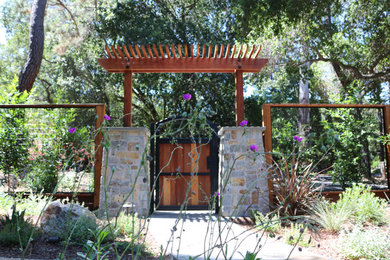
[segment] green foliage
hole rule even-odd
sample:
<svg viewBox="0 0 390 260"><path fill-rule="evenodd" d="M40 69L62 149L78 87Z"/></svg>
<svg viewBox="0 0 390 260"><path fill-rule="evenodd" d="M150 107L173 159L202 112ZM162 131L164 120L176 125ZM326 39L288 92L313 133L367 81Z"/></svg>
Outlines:
<svg viewBox="0 0 390 260"><path fill-rule="evenodd" d="M25 211L20 211L22 212L17 211L14 205L11 216L5 216L5 218L0 219L0 226L2 226L0 233L0 245L7 246L18 245L23 249L27 244L30 239L34 240L38 237L38 233L33 226L29 221L25 219Z"/></svg>
<svg viewBox="0 0 390 260"><path fill-rule="evenodd" d="M256 256L257 254L249 252L246 252L246 255L244 256L244 260L259 260L262 258L257 258Z"/></svg>
<svg viewBox="0 0 390 260"><path fill-rule="evenodd" d="M14 204L14 198L12 197L7 193L3 191L0 191L0 215L5 215L11 209Z"/></svg>
<svg viewBox="0 0 390 260"><path fill-rule="evenodd" d="M330 231L335 232L339 232L344 224L349 221L352 214L352 211L350 207L346 205L339 205L335 203L331 203L324 199L317 201L314 206L311 210L313 220L323 228Z"/></svg>
<svg viewBox="0 0 390 260"><path fill-rule="evenodd" d="M105 257L109 254L109 252L110 244L105 244L104 246L103 242L109 234L110 232L111 231L104 229L99 229L95 231L91 230L90 231L94 237L94 241L88 240L83 246L83 252L79 252L76 254L84 259L92 260L97 259L109 259Z"/></svg>
<svg viewBox="0 0 390 260"><path fill-rule="evenodd" d="M31 158L32 164L31 171L26 179L27 186L35 191L52 192L56 186L60 171L72 169L78 172L84 170L91 170L93 163L93 130L86 126L82 127L77 127L73 134L68 131L71 127L76 124L75 119L78 114L74 109L61 110L53 109L44 113L44 124L40 125L36 123L35 127L45 127L46 131L38 133L39 142L31 150Z"/></svg>
<svg viewBox="0 0 390 260"><path fill-rule="evenodd" d="M140 223L138 218L136 214L127 215L122 211L119 215L117 219L116 219L111 222L112 228L115 232L114 231L115 235L119 235L121 236L133 238L139 231Z"/></svg>
<svg viewBox="0 0 390 260"><path fill-rule="evenodd" d="M348 259L390 259L390 244L388 243L390 234L379 228L363 229L359 226L356 226L351 232L345 231L340 234L337 244L338 249L341 255Z"/></svg>
<svg viewBox="0 0 390 260"><path fill-rule="evenodd" d="M372 181L372 172L379 171L379 165L383 158L382 149L378 140L381 122L379 118L378 110L370 108L312 108L310 111L310 123L308 132L301 147L307 148L300 151L300 160L305 163L314 162L313 167L313 172L320 173L324 173L332 176L332 182L344 188L349 187L355 182L368 181ZM286 154L293 149L293 144L291 136L297 134L298 130L297 118L298 108L272 108L272 114L273 118L272 122L273 134L272 143L274 152Z"/></svg>
<svg viewBox="0 0 390 260"><path fill-rule="evenodd" d="M254 40L260 39L264 46L268 45L272 56L276 61L273 71L279 70L280 64L286 64L297 68L306 61L315 62L327 62L332 68L331 73L325 72L327 79L330 74L335 75L338 85L331 83L339 90L333 93L340 96L343 100L349 96L360 103L363 99L373 100L380 103L381 82L387 82L389 75L388 66L389 54L388 56L389 42L379 40L389 38L389 18L383 11L389 8L388 1L379 0L368 2L362 0L352 1L299 1L284 0L278 1L263 0L259 1L235 1L233 12L238 16L237 23L237 29ZM378 45L371 44L380 41ZM372 73L367 73L372 69Z"/></svg>
<svg viewBox="0 0 390 260"><path fill-rule="evenodd" d="M268 232L273 233L277 232L281 229L282 225L281 226L282 222L280 218L279 214L268 214L264 215L259 211L251 211L252 216L255 220L256 226L258 229L263 230L263 229Z"/></svg>
<svg viewBox="0 0 390 260"><path fill-rule="evenodd" d="M23 177L28 170L28 160L29 152L28 150L31 144L31 141L29 137L29 133L26 126L25 113L25 109L11 109L0 110L0 169L4 174L7 182L11 186L10 177L11 175ZM1 99L2 99L0 103L7 102L14 103L23 102L27 96L23 95L19 95L14 84L11 84L7 86L1 86L11 92L5 94Z"/></svg>
<svg viewBox="0 0 390 260"><path fill-rule="evenodd" d="M87 240L93 240L97 232L98 226L95 220L87 216L80 216L77 220L73 220L67 223L63 230L58 234L61 240L65 241L69 241L71 244L84 245Z"/></svg>
<svg viewBox="0 0 390 260"><path fill-rule="evenodd" d="M371 188L366 186L362 184L353 184L352 188L348 188L340 195L340 199L337 201L336 206L338 208L349 208L352 212L353 219L359 223L370 222L377 225L386 223L385 210L387 204L386 200L376 197L374 193L371 192Z"/></svg>
<svg viewBox="0 0 390 260"><path fill-rule="evenodd" d="M134 239L132 242L124 241L120 241L114 244L114 245L119 252L125 252L125 251L134 255L150 256L153 255L148 249L145 244L141 243L142 244L134 243Z"/></svg>
<svg viewBox="0 0 390 260"><path fill-rule="evenodd" d="M388 220L386 218L385 208L387 207L387 202L384 200L377 197L372 193L370 188L366 187L362 184L353 184L352 188L348 188L340 195L340 199L336 202L331 203L325 200L320 200L315 203L311 210L313 219L314 221L327 230L337 232L341 230L344 224L351 223L365 224L368 222L377 225L387 224Z"/></svg>
<svg viewBox="0 0 390 260"><path fill-rule="evenodd" d="M58 175L59 167L59 159L55 151L50 148L52 147L44 147L41 155L39 160L34 161L33 166L31 171L28 175L26 179L26 183L28 187L34 191L49 193L53 192L57 184Z"/></svg>
<svg viewBox="0 0 390 260"><path fill-rule="evenodd" d="M285 240L285 244L286 243L290 245L295 245L297 244L304 247L308 247L311 246L311 237L307 232L307 228L304 224L292 223L290 227L291 228L286 228L284 236Z"/></svg>
<svg viewBox="0 0 390 260"><path fill-rule="evenodd" d="M363 118L356 116L357 110L349 109L338 109L336 110L327 110L327 112L332 119L331 121L327 119L322 121L324 125L325 130L331 130L335 131L336 139L334 150L334 158L332 172L331 172L334 182L339 182L342 186L344 188L355 182L359 182L364 175L371 170L364 165L363 160L365 155L362 151L363 145L362 140L367 140L369 129L366 128L367 124L364 125Z"/></svg>
<svg viewBox="0 0 390 260"><path fill-rule="evenodd" d="M275 140L275 141L273 145L273 151L276 153L285 154L289 152L287 151L292 151L294 147L294 143L292 141L292 137L297 134L296 133L296 122L292 122L286 117L284 117L280 116L273 119L272 126L273 126L272 139Z"/></svg>
<svg viewBox="0 0 390 260"><path fill-rule="evenodd" d="M28 197L23 198L21 195L15 197L8 194L4 192L0 192L0 215L7 214L5 213L12 209L15 204L18 211L25 211L26 214L30 216L39 216L39 215L48 203L49 197L43 196L42 194L38 194L30 193Z"/></svg>

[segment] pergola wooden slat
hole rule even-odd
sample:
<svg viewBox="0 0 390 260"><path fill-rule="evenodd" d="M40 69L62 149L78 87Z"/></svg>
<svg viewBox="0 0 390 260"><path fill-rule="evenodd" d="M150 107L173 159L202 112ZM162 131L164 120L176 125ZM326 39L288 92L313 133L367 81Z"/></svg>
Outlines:
<svg viewBox="0 0 390 260"><path fill-rule="evenodd" d="M261 46L257 47L257 52L255 46L251 47L248 45L237 48L235 44L231 49L230 43L226 47L226 52L224 52L224 45L209 45L208 48L204 44L201 48L198 44L195 49L192 43L188 49L188 45L165 45L165 53L164 46L152 44L152 47L143 45L127 46L104 46L108 57L104 58L99 58L98 61L105 70L111 73L124 73L125 78L124 81L125 92L124 99L124 126L131 126L132 86L132 73L235 73L236 94L236 126L244 119L243 84L243 73L255 73L260 71L267 63L269 59L258 58L261 50Z"/></svg>

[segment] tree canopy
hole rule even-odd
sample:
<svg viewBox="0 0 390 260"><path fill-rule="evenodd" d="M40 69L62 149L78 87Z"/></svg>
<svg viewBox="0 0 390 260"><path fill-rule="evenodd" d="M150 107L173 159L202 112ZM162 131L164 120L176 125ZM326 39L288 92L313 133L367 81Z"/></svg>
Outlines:
<svg viewBox="0 0 390 260"><path fill-rule="evenodd" d="M42 63L29 98L29 102L63 103L102 102L107 104L107 112L114 118L122 117L123 97L123 75L108 74L98 65L96 58L104 56L104 44L242 44L247 43L263 45L262 55L272 60L259 75L245 75L245 87L255 90L245 101L247 116L251 124L260 125L260 105L265 102L288 103L299 102L299 82L303 79L308 83L311 103L353 102L364 103L381 103L389 101L390 54L390 2L385 0L366 1L360 0L349 1L333 0L322 1L262 0L237 1L229 0L180 0L176 1L160 0L123 0L119 1L47 0L44 24L45 39ZM133 118L135 125L146 125L183 112L181 96L187 92L193 95L191 102L201 103L210 120L225 125L234 125L234 74L135 74L133 88L134 93ZM7 0L1 10L1 24L7 30L6 43L0 46L0 85L8 85L21 72L28 55L30 18L33 0ZM304 70L302 64L308 64Z"/></svg>

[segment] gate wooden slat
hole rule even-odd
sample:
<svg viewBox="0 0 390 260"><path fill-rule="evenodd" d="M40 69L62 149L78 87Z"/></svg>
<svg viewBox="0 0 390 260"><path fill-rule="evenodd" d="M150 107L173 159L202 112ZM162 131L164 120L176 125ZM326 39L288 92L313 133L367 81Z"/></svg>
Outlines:
<svg viewBox="0 0 390 260"><path fill-rule="evenodd" d="M162 174L168 173L172 174L172 176L160 176L159 186L160 184L159 200L161 206L179 206L184 202L189 185L192 185L187 197L188 205L195 206L208 205L211 195L211 179L210 175L203 175L211 172L207 167L207 159L210 155L210 144L180 143L176 144L166 143L160 143L160 160L159 164ZM197 176L197 173L202 173L202 175ZM193 175L187 175L191 173Z"/></svg>

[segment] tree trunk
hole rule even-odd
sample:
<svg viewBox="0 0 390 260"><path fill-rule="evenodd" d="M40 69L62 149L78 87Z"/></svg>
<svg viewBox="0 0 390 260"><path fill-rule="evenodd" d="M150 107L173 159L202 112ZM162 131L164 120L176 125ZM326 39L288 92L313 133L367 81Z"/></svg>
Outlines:
<svg viewBox="0 0 390 260"><path fill-rule="evenodd" d="M25 65L20 74L19 79L18 89L21 93L26 90L30 92L32 88L39 71L42 59L44 46L44 16L47 0L34 0L32 11L30 18L30 31L29 52L27 61Z"/></svg>
<svg viewBox="0 0 390 260"><path fill-rule="evenodd" d="M309 84L308 80L305 79L305 71L309 70L310 64L309 62L305 62L299 69L300 74L299 89L299 103L302 104L309 104ZM310 131L310 109L308 108L298 108L298 126L299 136L303 137L307 137Z"/></svg>

